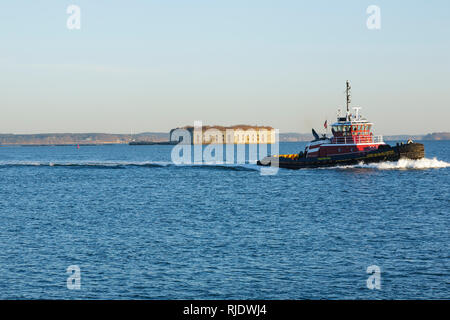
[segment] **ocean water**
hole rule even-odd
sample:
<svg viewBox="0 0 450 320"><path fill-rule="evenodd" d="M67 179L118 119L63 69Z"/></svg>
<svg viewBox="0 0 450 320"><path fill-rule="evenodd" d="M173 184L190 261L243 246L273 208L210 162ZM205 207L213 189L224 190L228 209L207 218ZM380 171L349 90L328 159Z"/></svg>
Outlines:
<svg viewBox="0 0 450 320"><path fill-rule="evenodd" d="M129 146L125 145L73 147L0 147L0 299L446 299L450 298L450 190L450 141L425 142L426 159L322 169L281 170L275 175L261 175L255 163L235 165L176 166L170 162L171 146ZM373 265L380 267L381 288L370 290L367 286L367 268ZM67 268L72 265L80 267L80 290L69 290ZM304 143L281 143L280 153L293 153L304 149Z"/></svg>

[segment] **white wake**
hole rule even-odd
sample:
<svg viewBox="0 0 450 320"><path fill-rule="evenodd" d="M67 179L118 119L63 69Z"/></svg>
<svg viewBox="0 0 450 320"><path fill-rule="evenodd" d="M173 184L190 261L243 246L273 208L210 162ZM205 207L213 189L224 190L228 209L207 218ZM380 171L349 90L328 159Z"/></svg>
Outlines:
<svg viewBox="0 0 450 320"><path fill-rule="evenodd" d="M360 168L372 168L385 170L388 169L422 169L441 168L445 168L450 167L450 163L443 161L435 159L437 158L430 159L425 158L416 160L406 159L401 159L397 161L389 162L384 162L365 164L362 163L357 165L351 166L347 167Z"/></svg>

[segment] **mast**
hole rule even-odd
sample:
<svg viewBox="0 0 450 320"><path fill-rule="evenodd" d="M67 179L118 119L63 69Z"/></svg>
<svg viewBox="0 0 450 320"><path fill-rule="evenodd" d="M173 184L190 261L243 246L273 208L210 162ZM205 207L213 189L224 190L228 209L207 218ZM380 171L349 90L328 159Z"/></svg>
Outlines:
<svg viewBox="0 0 450 320"><path fill-rule="evenodd" d="M349 82L347 79L346 84L346 104L347 114L347 118L349 118L349 108L351 101L351 87Z"/></svg>

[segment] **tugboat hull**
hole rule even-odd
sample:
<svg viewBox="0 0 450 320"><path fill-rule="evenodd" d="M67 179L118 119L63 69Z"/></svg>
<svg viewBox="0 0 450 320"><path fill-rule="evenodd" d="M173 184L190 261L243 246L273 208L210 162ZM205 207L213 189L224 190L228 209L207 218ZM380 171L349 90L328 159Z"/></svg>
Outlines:
<svg viewBox="0 0 450 320"><path fill-rule="evenodd" d="M281 156L277 157L267 157L257 162L258 165L263 166L277 166L281 168L294 169L325 167L352 165L360 163L372 163L388 161L397 161L401 159L412 159L414 160L424 158L425 154L424 145L419 143L409 143L407 144L397 144L396 146L382 145L376 150L351 154L308 158L304 157L295 159Z"/></svg>

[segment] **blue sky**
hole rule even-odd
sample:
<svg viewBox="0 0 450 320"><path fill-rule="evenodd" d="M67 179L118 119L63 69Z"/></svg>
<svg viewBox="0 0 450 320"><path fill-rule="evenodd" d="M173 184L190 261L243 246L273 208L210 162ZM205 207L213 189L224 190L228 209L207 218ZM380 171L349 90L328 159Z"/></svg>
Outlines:
<svg viewBox="0 0 450 320"><path fill-rule="evenodd" d="M102 0L74 0L0 1L0 133L72 132L121 132L164 131L199 120L206 124L248 124L271 125L283 131L309 132L312 126L320 129L325 119L334 120L337 108L345 103L345 80L351 80L353 89L353 104L363 107L362 113L374 122L376 133L389 134L449 131L450 105L450 5L448 1L395 1L187 0L134 0L124 1ZM81 30L68 30L66 8L73 3L81 8ZM366 8L373 4L381 8L381 30L368 30Z"/></svg>

